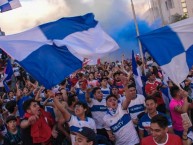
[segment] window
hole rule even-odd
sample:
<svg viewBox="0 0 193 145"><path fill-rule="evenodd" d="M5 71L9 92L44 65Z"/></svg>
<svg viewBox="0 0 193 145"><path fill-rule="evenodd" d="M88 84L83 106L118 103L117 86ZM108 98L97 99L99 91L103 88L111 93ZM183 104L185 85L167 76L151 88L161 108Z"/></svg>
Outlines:
<svg viewBox="0 0 193 145"><path fill-rule="evenodd" d="M185 13L189 12L187 10L187 8L183 8L183 12Z"/></svg>
<svg viewBox="0 0 193 145"><path fill-rule="evenodd" d="M186 8L187 7L185 2L183 3L182 4L182 8Z"/></svg>
<svg viewBox="0 0 193 145"><path fill-rule="evenodd" d="M167 0L166 3L167 3L166 6L169 10L170 9L174 8L174 5L173 0Z"/></svg>
<svg viewBox="0 0 193 145"><path fill-rule="evenodd" d="M166 9L168 10L169 9L168 6L167 1L165 1Z"/></svg>

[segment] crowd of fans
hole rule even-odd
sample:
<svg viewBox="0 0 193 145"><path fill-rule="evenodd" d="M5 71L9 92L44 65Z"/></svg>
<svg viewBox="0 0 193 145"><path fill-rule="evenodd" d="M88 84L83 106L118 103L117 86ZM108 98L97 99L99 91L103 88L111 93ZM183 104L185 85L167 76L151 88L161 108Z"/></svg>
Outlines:
<svg viewBox="0 0 193 145"><path fill-rule="evenodd" d="M58 85L49 90L42 86L28 74L15 62L12 63L14 74L9 83L10 91L6 92L2 83L0 85L0 145L91 145L95 144L118 145L190 145L193 141L193 135L191 123L193 119L193 114L191 109L193 105L192 101L193 95L192 91L193 87L193 69L191 69L189 74L180 87L174 84L150 57L143 66L140 58L136 57L139 72L142 77L143 87L140 89L132 72L132 62L129 60L125 60L113 62L106 62L95 65L84 65L82 69L72 74ZM3 70L6 65L4 59L1 62L1 78L3 78ZM180 114L187 113L190 119L183 119Z"/></svg>

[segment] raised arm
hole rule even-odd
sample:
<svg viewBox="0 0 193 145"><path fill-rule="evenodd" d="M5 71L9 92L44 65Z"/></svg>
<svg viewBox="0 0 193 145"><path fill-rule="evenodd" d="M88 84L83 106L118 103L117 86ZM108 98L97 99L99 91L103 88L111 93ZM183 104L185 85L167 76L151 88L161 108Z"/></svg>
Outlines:
<svg viewBox="0 0 193 145"><path fill-rule="evenodd" d="M92 88L88 88L86 91L85 95L87 103L91 103L92 99L90 98L90 94L92 90Z"/></svg>
<svg viewBox="0 0 193 145"><path fill-rule="evenodd" d="M175 108L175 112L176 111L180 113L186 113L187 112L190 105L190 102L189 104L187 99L188 97L187 92L183 91L181 92L184 97L183 100L184 100L184 104L181 106L175 106L174 110Z"/></svg>
<svg viewBox="0 0 193 145"><path fill-rule="evenodd" d="M122 108L123 110L127 110L129 105L131 101L131 97L132 98L128 88L128 82L129 84L130 75L128 78L123 76L121 76L121 80L124 86L126 99L124 100L122 104Z"/></svg>
<svg viewBox="0 0 193 145"><path fill-rule="evenodd" d="M20 91L19 85L20 84L16 83L16 101L18 101L21 97L22 93L21 95L21 89Z"/></svg>
<svg viewBox="0 0 193 145"><path fill-rule="evenodd" d="M55 96L54 99L54 104L59 110L59 112L60 110L65 120L68 121L70 120L71 115L66 109L59 101Z"/></svg>
<svg viewBox="0 0 193 145"><path fill-rule="evenodd" d="M35 100L39 102L43 99L40 97L40 93L44 90L44 87L42 85L38 91L37 89L37 94L35 96Z"/></svg>

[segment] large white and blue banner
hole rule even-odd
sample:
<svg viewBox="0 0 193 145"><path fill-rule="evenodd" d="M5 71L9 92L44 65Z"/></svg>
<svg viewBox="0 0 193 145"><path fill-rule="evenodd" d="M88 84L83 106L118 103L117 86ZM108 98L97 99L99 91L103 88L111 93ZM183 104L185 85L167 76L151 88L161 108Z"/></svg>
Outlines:
<svg viewBox="0 0 193 145"><path fill-rule="evenodd" d="M0 0L0 12L4 12L15 9L16 8L21 7L20 1L18 0Z"/></svg>
<svg viewBox="0 0 193 145"><path fill-rule="evenodd" d="M139 36L139 38L143 47L145 48L161 67L162 69L169 77L174 83L178 85L183 81L184 81L188 74L191 67L192 67L193 63L193 18L188 18L188 19L169 25L153 31L149 33Z"/></svg>
<svg viewBox="0 0 193 145"><path fill-rule="evenodd" d="M44 24L24 32L8 36L4 36L0 37L0 46L4 51L18 62L27 72L31 74L33 78L37 80L47 88L50 88L59 83L66 77L75 71L81 68L84 58L93 59L97 59L102 57L113 51L117 50L119 47L115 41L107 34L103 30L94 18L94 14L90 13L83 16L71 17L66 18L62 18L56 21Z"/></svg>

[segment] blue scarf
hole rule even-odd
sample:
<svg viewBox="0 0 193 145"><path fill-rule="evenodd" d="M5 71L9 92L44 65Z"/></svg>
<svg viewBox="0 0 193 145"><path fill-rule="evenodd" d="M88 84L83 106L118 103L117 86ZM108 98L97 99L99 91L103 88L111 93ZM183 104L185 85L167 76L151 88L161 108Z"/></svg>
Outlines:
<svg viewBox="0 0 193 145"><path fill-rule="evenodd" d="M118 109L108 108L107 109L107 113L111 115L112 116L116 114L117 110Z"/></svg>

